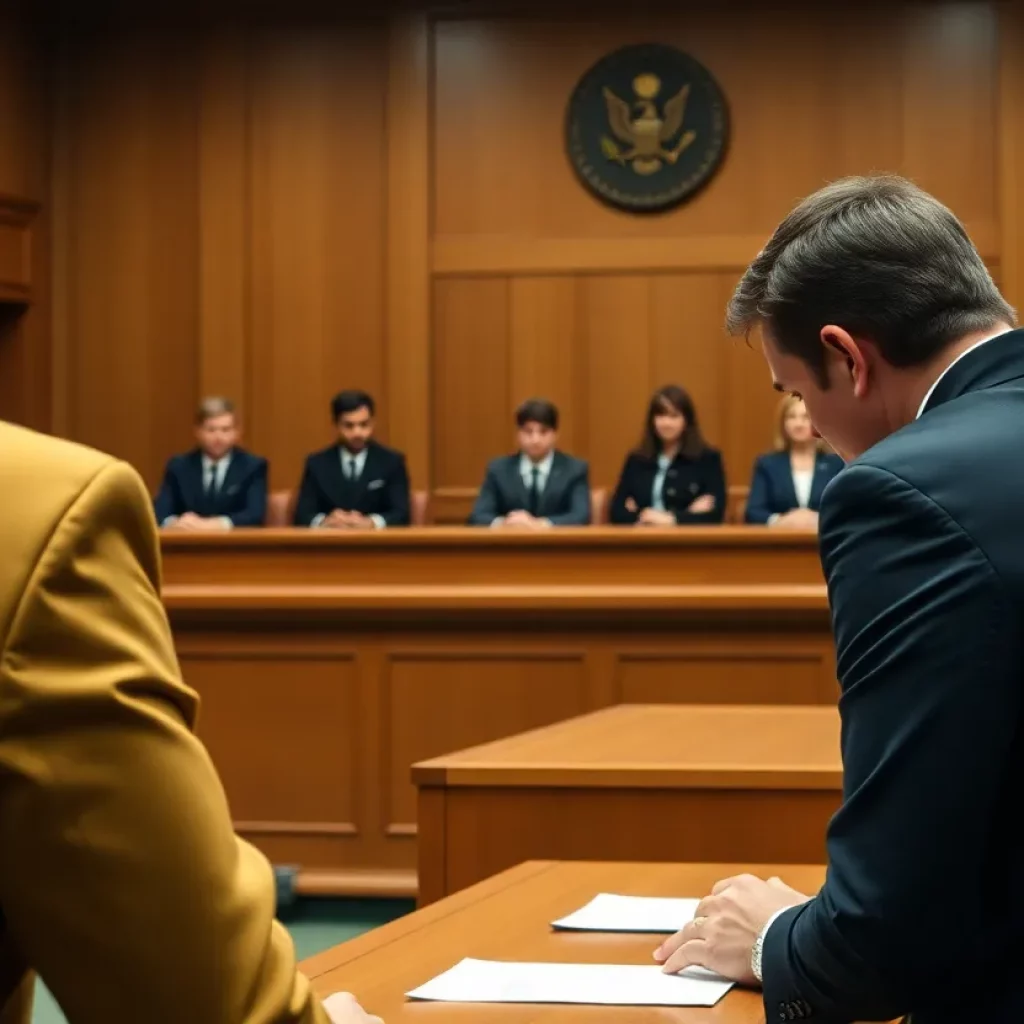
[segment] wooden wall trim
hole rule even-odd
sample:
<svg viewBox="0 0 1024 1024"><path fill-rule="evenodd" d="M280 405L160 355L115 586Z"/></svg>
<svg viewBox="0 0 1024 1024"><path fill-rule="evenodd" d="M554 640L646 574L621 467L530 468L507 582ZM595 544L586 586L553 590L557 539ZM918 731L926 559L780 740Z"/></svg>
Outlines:
<svg viewBox="0 0 1024 1024"><path fill-rule="evenodd" d="M251 252L249 171L250 155L248 59L245 33L238 31L204 37L200 56L199 185L199 391L204 395L222 394L237 402L244 417L249 399L248 360Z"/></svg>
<svg viewBox="0 0 1024 1024"><path fill-rule="evenodd" d="M533 274L558 275L577 275L581 273L604 273L697 270L702 272L744 270L766 241L766 235L718 235L679 237L591 238L543 239L513 236L438 236L432 246L432 267L435 276L446 277ZM982 222L965 225L983 257L990 263L1000 259L1000 231L995 223Z"/></svg>
<svg viewBox="0 0 1024 1024"><path fill-rule="evenodd" d="M1024 36L1024 0L1006 0L998 7L999 25L999 104L997 137L999 192L998 199L1000 238L1000 284L1005 297L1019 309L1024 302L1024 224L1024 199L1022 195L1024 167Z"/></svg>
<svg viewBox="0 0 1024 1024"><path fill-rule="evenodd" d="M39 204L27 199L8 195L0 195L0 302L30 303L34 297L33 223L39 211Z"/></svg>
<svg viewBox="0 0 1024 1024"><path fill-rule="evenodd" d="M431 34L427 16L420 13L396 13L391 20L389 42L389 69L387 103L387 217L385 292L385 354L388 440L405 453L414 486L427 487L431 478L430 453L431 394L430 381L431 326L429 241L430 229L431 91L432 87Z"/></svg>

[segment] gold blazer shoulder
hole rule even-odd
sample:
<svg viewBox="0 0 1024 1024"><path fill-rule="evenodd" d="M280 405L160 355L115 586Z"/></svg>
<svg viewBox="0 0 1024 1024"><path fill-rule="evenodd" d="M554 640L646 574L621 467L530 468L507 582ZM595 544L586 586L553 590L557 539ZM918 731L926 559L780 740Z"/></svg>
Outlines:
<svg viewBox="0 0 1024 1024"><path fill-rule="evenodd" d="M40 973L74 1024L145 1021L149 1024L327 1024L328 1018L297 969L288 933L273 922L275 887L269 865L260 854L234 836L223 790L208 755L193 733L199 699L183 684L159 592L159 547L151 502L141 480L129 466L94 451L0 422L0 823L0 1023L29 1024L32 971Z"/></svg>

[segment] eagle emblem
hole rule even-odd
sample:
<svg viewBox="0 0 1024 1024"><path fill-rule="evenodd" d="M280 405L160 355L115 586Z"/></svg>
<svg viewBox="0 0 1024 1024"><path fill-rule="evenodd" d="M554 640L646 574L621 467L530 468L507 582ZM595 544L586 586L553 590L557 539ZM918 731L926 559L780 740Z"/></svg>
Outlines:
<svg viewBox="0 0 1024 1024"><path fill-rule="evenodd" d="M673 165L698 136L694 130L682 132L691 85L687 84L666 101L659 113L657 99L662 87L661 79L653 73L643 73L634 78L632 84L636 99L630 104L605 86L602 91L605 100L609 127L616 140L604 134L601 140L601 148L606 158L623 166L630 166L639 175L653 175L666 164Z"/></svg>

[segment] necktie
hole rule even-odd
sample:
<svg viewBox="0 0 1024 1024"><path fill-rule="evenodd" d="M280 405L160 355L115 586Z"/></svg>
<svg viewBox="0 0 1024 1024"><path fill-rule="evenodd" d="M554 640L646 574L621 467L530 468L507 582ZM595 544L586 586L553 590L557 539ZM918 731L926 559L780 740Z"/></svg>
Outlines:
<svg viewBox="0 0 1024 1024"><path fill-rule="evenodd" d="M528 507L527 511L533 516L539 515L540 497L540 468L535 465L531 467L531 475L528 493Z"/></svg>
<svg viewBox="0 0 1024 1024"><path fill-rule="evenodd" d="M208 477L206 484L206 492L207 496L212 497L216 496L218 489L218 463L212 462L209 465Z"/></svg>
<svg viewBox="0 0 1024 1024"><path fill-rule="evenodd" d="M345 463L345 476L348 481L354 481L356 477L355 460L352 456L346 456Z"/></svg>

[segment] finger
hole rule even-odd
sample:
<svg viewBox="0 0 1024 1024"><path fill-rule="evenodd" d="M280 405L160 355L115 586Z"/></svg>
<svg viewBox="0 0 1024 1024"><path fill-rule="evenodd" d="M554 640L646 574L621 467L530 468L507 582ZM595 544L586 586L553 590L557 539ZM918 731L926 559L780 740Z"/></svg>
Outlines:
<svg viewBox="0 0 1024 1024"><path fill-rule="evenodd" d="M706 924L706 920L698 916L688 923L678 932L665 941L654 953L654 959L659 962L663 962L669 959L679 948L687 943L699 938L701 927Z"/></svg>
<svg viewBox="0 0 1024 1024"><path fill-rule="evenodd" d="M707 966L707 960L709 953L707 943L699 939L694 939L687 942L678 949L662 964L662 974L675 974L691 966Z"/></svg>
<svg viewBox="0 0 1024 1024"><path fill-rule="evenodd" d="M711 895L716 896L720 895L726 890L736 883L736 882L741 876L734 876L721 880L712 887Z"/></svg>
<svg viewBox="0 0 1024 1024"><path fill-rule="evenodd" d="M694 914L694 921L706 920L714 916L721 908L721 901L718 896L712 895L704 898L698 905Z"/></svg>

